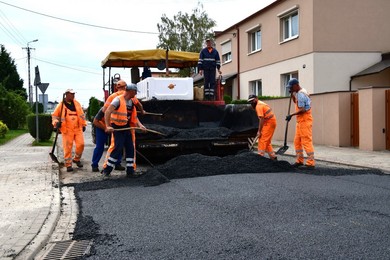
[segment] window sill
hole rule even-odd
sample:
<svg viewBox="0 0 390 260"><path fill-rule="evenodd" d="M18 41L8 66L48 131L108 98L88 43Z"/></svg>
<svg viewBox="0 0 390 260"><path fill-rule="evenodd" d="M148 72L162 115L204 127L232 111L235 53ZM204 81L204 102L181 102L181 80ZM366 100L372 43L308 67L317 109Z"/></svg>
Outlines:
<svg viewBox="0 0 390 260"><path fill-rule="evenodd" d="M230 61L223 62L222 65L224 65L228 64L232 62L232 60L228 60Z"/></svg>
<svg viewBox="0 0 390 260"><path fill-rule="evenodd" d="M247 54L247 56L249 56L262 51L262 49L258 49L258 50L253 51Z"/></svg>
<svg viewBox="0 0 390 260"><path fill-rule="evenodd" d="M278 43L280 44L284 44L285 43L296 39L299 38L299 35L297 35L286 39L281 42Z"/></svg>

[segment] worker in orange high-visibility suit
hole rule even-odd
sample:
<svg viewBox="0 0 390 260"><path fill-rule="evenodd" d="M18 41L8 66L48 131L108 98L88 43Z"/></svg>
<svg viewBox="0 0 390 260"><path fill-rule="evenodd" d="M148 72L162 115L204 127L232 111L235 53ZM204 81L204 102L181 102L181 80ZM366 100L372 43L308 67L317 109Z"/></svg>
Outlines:
<svg viewBox="0 0 390 260"><path fill-rule="evenodd" d="M288 82L287 88L291 89L290 90L291 96L295 104L296 109L295 113L286 116L286 120L290 121L292 116L296 115L296 131L294 140L294 144L296 153L296 160L293 166L298 167L304 165L304 156L303 151L305 150L307 157L305 166L310 169L315 169L314 149L312 139L312 128L313 120L311 110L311 101L310 97L305 89L301 88L297 79L293 78Z"/></svg>
<svg viewBox="0 0 390 260"><path fill-rule="evenodd" d="M117 91L109 96L106 101L104 105L102 110L103 112L104 113L110 105L113 99L116 97L124 94L127 85L125 81L124 80L120 80L116 83L116 87ZM105 161L103 165L103 169L107 166L108 158L109 158L111 153L114 149L115 147L115 143L114 134L111 134L111 140L110 145L107 152ZM143 107L142 105L136 97L132 98L134 105L140 110L143 115L144 113ZM120 160L121 156L120 156L114 169L117 170L125 170L125 166L120 165ZM131 126L138 126L136 113L136 111L134 116L132 116ZM131 129L132 133L132 136L134 144L134 150L135 148L135 131ZM136 170L135 157L135 151L134 154L134 170ZM141 123L141 126L144 127Z"/></svg>
<svg viewBox="0 0 390 260"><path fill-rule="evenodd" d="M257 96L253 94L248 96L248 101L251 105L253 109L255 109L259 120L258 133L257 131L258 143L258 155L264 156L267 152L271 160L278 160L273 149L271 142L277 123L276 118L269 105L259 100Z"/></svg>
<svg viewBox="0 0 390 260"><path fill-rule="evenodd" d="M142 124L138 118L137 113L137 109L139 110L141 114L145 114L145 112L141 103L136 97L134 97L131 99L134 105L134 109L132 111L130 119L130 127L135 127L143 129L146 129L143 124ZM132 138L134 149L134 170L136 170L136 140L135 129L131 129L130 131L131 131Z"/></svg>
<svg viewBox="0 0 390 260"><path fill-rule="evenodd" d="M83 132L85 131L87 124L83 110L79 102L74 99L75 95L75 91L72 89L67 89L65 92L65 97L58 105L54 111L52 115L52 123L54 127L55 131L60 131L62 137L64 156L65 166L67 167L67 171L69 172L73 171L72 161L80 168L84 166L83 165L80 160L84 149L84 137ZM72 152L73 143L75 143L75 154L72 160Z"/></svg>

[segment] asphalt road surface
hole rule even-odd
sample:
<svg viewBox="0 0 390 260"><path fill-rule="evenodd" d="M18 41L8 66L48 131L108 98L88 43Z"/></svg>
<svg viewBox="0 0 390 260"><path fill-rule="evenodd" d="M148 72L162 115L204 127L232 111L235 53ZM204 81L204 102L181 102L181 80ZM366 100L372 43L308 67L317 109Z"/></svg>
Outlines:
<svg viewBox="0 0 390 260"><path fill-rule="evenodd" d="M334 174L327 175L323 167L321 176L307 172L237 174L178 179L157 186L145 187L137 180L120 177L109 180L98 180L75 184L75 189L80 208L80 212L73 239L93 239L92 253L86 259L390 259L390 175L373 174L370 170L355 172L355 169L347 169L351 173L338 176Z"/></svg>

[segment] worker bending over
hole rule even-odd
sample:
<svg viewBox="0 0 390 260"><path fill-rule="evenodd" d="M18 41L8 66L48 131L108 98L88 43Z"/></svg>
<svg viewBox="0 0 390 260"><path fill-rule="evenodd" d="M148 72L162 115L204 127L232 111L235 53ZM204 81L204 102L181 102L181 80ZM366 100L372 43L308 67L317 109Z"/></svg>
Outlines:
<svg viewBox="0 0 390 260"><path fill-rule="evenodd" d="M277 121L276 123L276 118L269 105L259 100L257 96L253 94L248 96L248 101L255 110L259 120L258 133L257 131L258 145L258 155L264 156L267 152L271 160L278 160L273 149L271 142L276 127Z"/></svg>

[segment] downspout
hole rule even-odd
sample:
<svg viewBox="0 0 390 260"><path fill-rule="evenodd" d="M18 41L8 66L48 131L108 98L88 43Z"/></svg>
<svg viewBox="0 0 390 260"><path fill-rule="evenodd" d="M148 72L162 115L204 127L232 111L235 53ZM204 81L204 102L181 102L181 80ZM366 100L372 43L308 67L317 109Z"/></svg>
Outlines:
<svg viewBox="0 0 390 260"><path fill-rule="evenodd" d="M240 42L239 27L236 27L237 46L237 92L238 90L237 96L237 100L241 99L240 98Z"/></svg>

